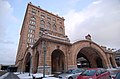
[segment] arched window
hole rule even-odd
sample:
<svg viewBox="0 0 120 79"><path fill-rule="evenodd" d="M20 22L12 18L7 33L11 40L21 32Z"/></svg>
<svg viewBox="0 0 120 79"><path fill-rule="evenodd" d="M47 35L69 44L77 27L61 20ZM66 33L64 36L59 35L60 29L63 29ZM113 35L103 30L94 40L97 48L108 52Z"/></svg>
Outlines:
<svg viewBox="0 0 120 79"><path fill-rule="evenodd" d="M40 26L43 27L45 27L45 23L42 19L40 22Z"/></svg>

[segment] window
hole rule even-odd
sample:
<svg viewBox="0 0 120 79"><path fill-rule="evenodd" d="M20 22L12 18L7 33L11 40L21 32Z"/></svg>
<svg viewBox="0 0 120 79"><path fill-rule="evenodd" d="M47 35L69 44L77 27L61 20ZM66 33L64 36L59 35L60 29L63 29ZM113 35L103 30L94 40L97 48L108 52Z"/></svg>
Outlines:
<svg viewBox="0 0 120 79"><path fill-rule="evenodd" d="M54 23L56 23L56 19L54 17L52 21Z"/></svg>
<svg viewBox="0 0 120 79"><path fill-rule="evenodd" d="M34 38L34 34L28 34L28 38Z"/></svg>
<svg viewBox="0 0 120 79"><path fill-rule="evenodd" d="M40 16L42 17L40 18L45 19L45 16L43 15Z"/></svg>
<svg viewBox="0 0 120 79"><path fill-rule="evenodd" d="M30 38L28 38L27 41L29 43L34 43L34 39Z"/></svg>
<svg viewBox="0 0 120 79"><path fill-rule="evenodd" d="M55 24L53 24L53 30L57 30L57 28Z"/></svg>
<svg viewBox="0 0 120 79"><path fill-rule="evenodd" d="M30 21L30 25L31 24L35 25L37 23L33 21Z"/></svg>
<svg viewBox="0 0 120 79"><path fill-rule="evenodd" d="M35 21L36 19L33 15L30 19Z"/></svg>
<svg viewBox="0 0 120 79"><path fill-rule="evenodd" d="M54 23L57 21L55 20L51 21Z"/></svg>
<svg viewBox="0 0 120 79"><path fill-rule="evenodd" d="M47 25L47 29L48 27L50 30L51 25L48 21Z"/></svg>
<svg viewBox="0 0 120 79"><path fill-rule="evenodd" d="M61 27L59 28L60 32L63 32L63 28Z"/></svg>
<svg viewBox="0 0 120 79"><path fill-rule="evenodd" d="M45 26L45 23L42 19L40 22L40 26L43 27Z"/></svg>
<svg viewBox="0 0 120 79"><path fill-rule="evenodd" d="M33 25L30 25L29 27L30 29L34 29L37 28Z"/></svg>
<svg viewBox="0 0 120 79"><path fill-rule="evenodd" d="M33 10L31 11L34 16L36 14L36 10L35 9L31 9Z"/></svg>
<svg viewBox="0 0 120 79"><path fill-rule="evenodd" d="M47 20L50 21L51 21L51 18L47 17Z"/></svg>
<svg viewBox="0 0 120 79"><path fill-rule="evenodd" d="M59 22L60 26L62 23L61 19Z"/></svg>

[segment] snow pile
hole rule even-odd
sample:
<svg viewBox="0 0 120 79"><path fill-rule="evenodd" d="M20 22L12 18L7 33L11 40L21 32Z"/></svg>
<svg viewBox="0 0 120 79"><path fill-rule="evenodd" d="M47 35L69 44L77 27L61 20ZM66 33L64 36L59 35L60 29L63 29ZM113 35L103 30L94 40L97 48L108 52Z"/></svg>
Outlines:
<svg viewBox="0 0 120 79"><path fill-rule="evenodd" d="M19 72L17 73L13 73L15 74L21 79L33 79L33 75L36 79L37 78L43 77L43 74L41 73L32 74L31 72L29 77L29 73L26 73L22 74L24 73L20 74ZM45 75L45 78L42 79L58 79L60 78L52 77L54 75Z"/></svg>
<svg viewBox="0 0 120 79"><path fill-rule="evenodd" d="M31 73L29 77L29 73L25 73L23 74L18 74L17 76L21 79L32 79L32 75Z"/></svg>

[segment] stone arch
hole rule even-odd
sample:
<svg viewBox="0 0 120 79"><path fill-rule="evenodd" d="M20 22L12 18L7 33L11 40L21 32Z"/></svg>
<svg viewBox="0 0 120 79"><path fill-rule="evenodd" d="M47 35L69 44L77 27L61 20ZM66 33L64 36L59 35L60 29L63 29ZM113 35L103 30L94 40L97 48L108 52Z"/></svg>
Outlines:
<svg viewBox="0 0 120 79"><path fill-rule="evenodd" d="M31 60L31 56L30 52L28 52L25 58L25 72L30 72L30 66L31 62L30 64Z"/></svg>
<svg viewBox="0 0 120 79"><path fill-rule="evenodd" d="M63 71L65 68L65 56L63 52L64 51L59 50L61 49L57 49L53 51L51 55L51 63L52 73L60 72L64 72Z"/></svg>
<svg viewBox="0 0 120 79"><path fill-rule="evenodd" d="M32 60L32 51L31 47L28 47L26 50L24 57L23 62L22 70L25 72L30 72L31 68Z"/></svg>
<svg viewBox="0 0 120 79"><path fill-rule="evenodd" d="M104 51L100 46L93 42L88 40L83 40L81 41L75 42L72 47L71 50L74 50L72 51L74 58L73 56L74 60L73 64L75 65L77 63L76 60L77 56L80 51L83 51L81 52L85 51L87 55L85 55L90 58L90 60L90 61L95 60L95 56L93 60L92 56L91 59L90 56L91 55L93 54L94 55L95 53L96 57L100 57L102 61L105 61L101 63L103 63L103 67L106 67L104 68L108 67L108 65L106 55ZM91 63L89 64L96 63L95 65L92 65L92 67L97 67L97 65L96 61L94 61ZM86 52L90 52L85 50L85 49L95 52L91 54L89 53Z"/></svg>

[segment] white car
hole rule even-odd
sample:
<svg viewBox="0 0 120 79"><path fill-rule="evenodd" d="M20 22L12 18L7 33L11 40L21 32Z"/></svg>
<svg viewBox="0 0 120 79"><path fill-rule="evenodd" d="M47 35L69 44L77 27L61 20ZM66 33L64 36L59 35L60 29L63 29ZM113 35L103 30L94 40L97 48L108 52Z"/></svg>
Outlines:
<svg viewBox="0 0 120 79"><path fill-rule="evenodd" d="M86 69L79 68L77 69L71 69L66 72L59 75L57 76L61 79L75 79Z"/></svg>

